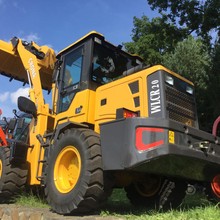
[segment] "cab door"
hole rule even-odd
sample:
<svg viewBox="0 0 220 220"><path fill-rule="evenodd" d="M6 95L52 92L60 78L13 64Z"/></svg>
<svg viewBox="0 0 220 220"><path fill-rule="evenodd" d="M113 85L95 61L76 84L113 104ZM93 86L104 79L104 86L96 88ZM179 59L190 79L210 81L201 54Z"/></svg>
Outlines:
<svg viewBox="0 0 220 220"><path fill-rule="evenodd" d="M67 111L70 106L73 99L77 92L80 91L80 82L83 69L83 46L80 47L70 52L63 56L62 61L63 59L63 65L61 70L59 90L60 91L59 96L59 100L58 113L62 112Z"/></svg>

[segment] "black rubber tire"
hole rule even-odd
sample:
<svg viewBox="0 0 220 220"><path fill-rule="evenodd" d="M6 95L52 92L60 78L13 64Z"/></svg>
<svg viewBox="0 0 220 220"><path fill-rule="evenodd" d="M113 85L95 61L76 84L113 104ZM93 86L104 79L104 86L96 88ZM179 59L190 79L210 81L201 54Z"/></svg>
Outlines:
<svg viewBox="0 0 220 220"><path fill-rule="evenodd" d="M46 164L45 165L45 195L48 202L54 211L60 214L68 214L85 212L89 212L99 207L100 201L103 201L104 190L103 183L103 175L102 162L100 142L100 138L98 134L91 130L87 129L73 129L68 129L59 135L58 140L55 141L54 145L50 147ZM80 155L81 161L81 166L80 175L78 179L76 184L72 190L66 193L62 192L56 187L54 177L54 172L56 160L63 149L65 149L68 145L77 149Z"/></svg>
<svg viewBox="0 0 220 220"><path fill-rule="evenodd" d="M183 181L177 180L170 180L166 178L165 178L161 180L161 184L158 190L154 195L146 197L141 195L136 189L135 184L132 184L124 189L127 193L127 196L131 203L136 206L140 206L150 208L154 208L158 210L164 210L175 209L179 207L182 203L183 199L185 198L187 187L187 183Z"/></svg>
<svg viewBox="0 0 220 220"><path fill-rule="evenodd" d="M186 191L188 186L188 183L183 180L176 180L164 179L164 180L159 193L158 196L156 203L156 209L164 211L172 209L176 209L180 207L186 195Z"/></svg>
<svg viewBox="0 0 220 220"><path fill-rule="evenodd" d="M154 207L155 205L156 200L158 196L158 195L161 185L161 179L158 177L153 178L153 175L151 178L151 181L141 179L139 182L133 183L128 186L124 188L126 193L127 198L129 199L132 205L140 207L149 207L147 208ZM147 183L151 182L151 186L148 189L149 192L145 192L145 195L144 192L144 188L143 190L140 189L142 188L148 187ZM143 187L140 185L143 184ZM141 191L143 192L142 194Z"/></svg>
<svg viewBox="0 0 220 220"><path fill-rule="evenodd" d="M11 164L10 161L10 151L9 147L0 147L0 161L1 165L0 186L0 203L9 202L14 198L12 197L20 193L25 189L27 179L28 169L27 171L27 166L23 164Z"/></svg>

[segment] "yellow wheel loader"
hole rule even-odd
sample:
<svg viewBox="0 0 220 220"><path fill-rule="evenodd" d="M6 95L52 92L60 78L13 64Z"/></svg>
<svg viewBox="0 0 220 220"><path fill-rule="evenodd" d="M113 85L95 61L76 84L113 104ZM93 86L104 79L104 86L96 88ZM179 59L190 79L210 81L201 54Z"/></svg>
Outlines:
<svg viewBox="0 0 220 220"><path fill-rule="evenodd" d="M197 184L206 188L210 198L220 201L220 149L219 138L214 135L199 130L196 110L195 93L193 83L164 67L159 65L146 68L141 58L123 51L120 46L116 46L106 41L103 35L93 31L64 49L55 56L54 51L46 46L39 46L33 42L29 43L17 38L13 38L10 43L0 41L0 70L1 74L15 80L19 80L30 85L30 99L23 97L18 97L18 108L22 111L32 115L27 144L22 141L11 146L2 146L1 149L7 149L6 155L10 153L10 158L0 157L0 183L7 186L3 174L11 163L10 169L17 169L18 163L27 169L25 185L42 187L48 203L55 212L62 214L70 214L76 212L87 212L97 209L110 195L112 189L117 187L124 188L132 204L148 207L152 206L162 210L178 207L181 203L188 189L188 184ZM43 90L51 91L52 107L49 106L43 96Z"/></svg>

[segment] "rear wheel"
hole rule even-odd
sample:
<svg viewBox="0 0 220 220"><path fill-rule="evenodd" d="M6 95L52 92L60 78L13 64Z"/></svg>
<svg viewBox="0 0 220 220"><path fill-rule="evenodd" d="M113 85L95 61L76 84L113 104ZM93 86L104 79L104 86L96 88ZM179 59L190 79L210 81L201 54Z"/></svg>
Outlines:
<svg viewBox="0 0 220 220"><path fill-rule="evenodd" d="M177 179L173 180L169 179L165 179L162 184L161 187L156 203L156 205L157 209L161 210L165 210L176 209L180 207L184 198L185 198L186 192L188 185L188 183L183 180Z"/></svg>
<svg viewBox="0 0 220 220"><path fill-rule="evenodd" d="M75 212L88 212L98 207L100 202L103 198L104 193L103 180L103 174L101 157L100 140L99 136L91 130L85 129L67 129L64 133L60 134L59 138L49 150L49 153L45 169L45 193L47 201L55 212L62 214L69 214Z"/></svg>
<svg viewBox="0 0 220 220"><path fill-rule="evenodd" d="M125 189L127 193L127 196L133 205L142 206L150 208L155 208L161 210L166 210L174 208L178 208L181 204L185 196L187 187L187 183L184 182L179 180L172 180L155 176L148 176L144 181L142 180L138 182L134 183L127 187Z"/></svg>
<svg viewBox="0 0 220 220"><path fill-rule="evenodd" d="M27 179L27 174L28 172L27 167L23 164L11 164L10 161L10 151L9 147L0 147L0 201L1 203L5 202L9 202L12 198L14 196L20 193L25 187Z"/></svg>
<svg viewBox="0 0 220 220"><path fill-rule="evenodd" d="M149 175L146 176L135 182L124 188L127 194L127 196L131 203L136 206L141 206L150 207L155 205L155 202L158 195L159 190L161 187L161 178L157 176Z"/></svg>
<svg viewBox="0 0 220 220"><path fill-rule="evenodd" d="M211 182L207 183L205 188L205 192L209 201L213 202L218 203L220 202L220 174L217 175L213 178Z"/></svg>

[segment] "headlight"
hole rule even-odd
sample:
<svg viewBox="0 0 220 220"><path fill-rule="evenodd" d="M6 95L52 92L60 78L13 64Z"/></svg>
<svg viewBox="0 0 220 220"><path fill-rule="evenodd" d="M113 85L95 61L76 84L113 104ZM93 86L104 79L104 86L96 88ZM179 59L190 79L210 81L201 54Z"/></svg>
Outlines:
<svg viewBox="0 0 220 220"><path fill-rule="evenodd" d="M173 77L172 77L169 75L165 75L165 82L168 83L168 84L173 86L174 85L174 81Z"/></svg>
<svg viewBox="0 0 220 220"><path fill-rule="evenodd" d="M188 86L186 86L186 92L191 95L193 95L193 93L194 91L192 87Z"/></svg>

